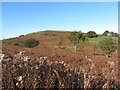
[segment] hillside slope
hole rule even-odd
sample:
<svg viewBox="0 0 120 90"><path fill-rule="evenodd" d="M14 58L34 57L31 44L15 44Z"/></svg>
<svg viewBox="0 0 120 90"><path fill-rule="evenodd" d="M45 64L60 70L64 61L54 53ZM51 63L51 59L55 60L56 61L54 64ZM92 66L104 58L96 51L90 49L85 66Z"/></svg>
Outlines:
<svg viewBox="0 0 120 90"><path fill-rule="evenodd" d="M68 41L67 37L70 33L71 32L57 31L42 31L44 32L40 32L28 34L27 35L9 39L3 40L3 47L2 45L3 54L10 56L14 56L20 52L23 51L25 51L24 56L28 56L29 57L33 60L37 58L43 57L47 57L47 58L49 61L54 63L63 62L70 67L74 69L78 69L80 68L84 69L84 72L88 74L91 79L90 81L95 83L94 84L94 85L90 87L102 87L106 85L107 88L110 88L113 84L115 88L116 87L120 86L118 83L120 82L118 79L119 74L118 71L118 54L115 53L115 52L110 55L112 57L106 58L103 52L98 48L96 54L93 54L92 50L91 52L91 47L94 47L94 45L84 44L80 44L82 47L82 51L76 52L74 52L71 48L73 45ZM33 38L40 41L40 44L37 46L33 48L27 48L20 46L16 46L9 44L9 42L18 41L23 41L29 38ZM62 49L56 48L57 45L58 47L59 41L62 37ZM101 86L97 85L102 82L101 79L102 77L105 84ZM95 81L98 79L98 82ZM4 64L5 66L5 63Z"/></svg>

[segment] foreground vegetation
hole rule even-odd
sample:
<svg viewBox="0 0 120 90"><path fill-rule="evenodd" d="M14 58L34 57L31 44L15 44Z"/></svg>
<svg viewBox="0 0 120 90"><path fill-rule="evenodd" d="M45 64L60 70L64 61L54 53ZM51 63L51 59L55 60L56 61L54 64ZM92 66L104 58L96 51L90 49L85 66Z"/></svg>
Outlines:
<svg viewBox="0 0 120 90"><path fill-rule="evenodd" d="M2 61L3 65L3 80L2 84L3 90L6 89L11 88L18 89L22 88L27 89L32 88L30 89L37 88L78 88L76 89L84 88L89 89L91 88L98 89L111 88L109 89L119 88L119 84L118 84L114 81L112 79L108 79L104 77L96 77L91 76L87 73L86 73L84 69L80 67L81 68L72 68L68 63L67 65L64 61L60 62L52 62L47 59L47 57L33 58L35 59L29 58L30 57L24 55L25 52L23 51L20 52L16 54L18 55L12 56L10 55L0 54L0 57ZM93 73L91 70L91 74Z"/></svg>

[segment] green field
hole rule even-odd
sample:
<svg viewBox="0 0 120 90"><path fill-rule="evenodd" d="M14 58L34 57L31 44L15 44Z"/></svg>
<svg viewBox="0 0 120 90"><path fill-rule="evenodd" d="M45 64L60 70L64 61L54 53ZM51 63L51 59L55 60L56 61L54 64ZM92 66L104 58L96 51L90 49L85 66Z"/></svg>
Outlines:
<svg viewBox="0 0 120 90"><path fill-rule="evenodd" d="M111 37L112 39L117 41L118 39L118 37L105 36L97 36L99 37L91 38L87 38L89 39L85 42L91 44L96 44L100 42L102 40L108 37L108 38Z"/></svg>

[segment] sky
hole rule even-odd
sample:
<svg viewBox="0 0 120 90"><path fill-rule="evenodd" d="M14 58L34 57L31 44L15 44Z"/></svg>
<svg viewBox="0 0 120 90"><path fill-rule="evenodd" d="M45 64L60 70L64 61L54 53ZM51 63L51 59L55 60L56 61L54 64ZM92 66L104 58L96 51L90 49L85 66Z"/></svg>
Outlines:
<svg viewBox="0 0 120 90"><path fill-rule="evenodd" d="M101 34L106 30L112 31L114 32L118 32L118 3L116 2L3 2L2 5L2 38L9 38L16 37L20 35L23 35L34 32L48 30L59 30L72 31L76 30L77 31L81 30L83 32L94 31L99 34Z"/></svg>

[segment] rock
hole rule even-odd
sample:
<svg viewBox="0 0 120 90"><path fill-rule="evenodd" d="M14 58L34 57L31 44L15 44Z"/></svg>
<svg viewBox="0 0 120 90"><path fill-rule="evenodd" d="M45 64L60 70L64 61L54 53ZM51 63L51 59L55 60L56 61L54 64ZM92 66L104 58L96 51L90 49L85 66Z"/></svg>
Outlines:
<svg viewBox="0 0 120 90"><path fill-rule="evenodd" d="M3 59L5 56L5 54L0 54L0 60L4 60Z"/></svg>
<svg viewBox="0 0 120 90"><path fill-rule="evenodd" d="M20 51L19 53L20 57L22 55L24 55L25 51Z"/></svg>
<svg viewBox="0 0 120 90"><path fill-rule="evenodd" d="M36 64L35 69L38 69L40 67L37 65Z"/></svg>
<svg viewBox="0 0 120 90"><path fill-rule="evenodd" d="M22 81L22 76L20 76L16 79L19 81Z"/></svg>
<svg viewBox="0 0 120 90"><path fill-rule="evenodd" d="M47 60L46 62L49 63L51 61Z"/></svg>
<svg viewBox="0 0 120 90"><path fill-rule="evenodd" d="M55 61L55 63L58 63L58 61Z"/></svg>
<svg viewBox="0 0 120 90"><path fill-rule="evenodd" d="M64 63L64 66L66 66L66 63Z"/></svg>
<svg viewBox="0 0 120 90"><path fill-rule="evenodd" d="M74 71L77 72L77 68L76 67Z"/></svg>
<svg viewBox="0 0 120 90"><path fill-rule="evenodd" d="M17 86L20 84L17 82L16 85Z"/></svg>
<svg viewBox="0 0 120 90"><path fill-rule="evenodd" d="M112 62L108 61L108 65L109 64L113 66L115 65L115 62Z"/></svg>
<svg viewBox="0 0 120 90"><path fill-rule="evenodd" d="M40 60L43 60L43 57L40 57Z"/></svg>
<svg viewBox="0 0 120 90"><path fill-rule="evenodd" d="M49 62L48 65L50 66L54 63L51 62Z"/></svg>
<svg viewBox="0 0 120 90"><path fill-rule="evenodd" d="M42 60L40 60L39 63L41 65L43 65L44 61Z"/></svg>
<svg viewBox="0 0 120 90"><path fill-rule="evenodd" d="M40 60L47 60L47 57L40 57Z"/></svg>
<svg viewBox="0 0 120 90"><path fill-rule="evenodd" d="M71 71L73 71L73 68L70 68Z"/></svg>
<svg viewBox="0 0 120 90"><path fill-rule="evenodd" d="M109 85L108 80L103 86L102 88L104 89L107 88L105 89L109 88Z"/></svg>
<svg viewBox="0 0 120 90"><path fill-rule="evenodd" d="M88 57L89 56L85 56L86 60Z"/></svg>
<svg viewBox="0 0 120 90"><path fill-rule="evenodd" d="M25 58L24 56L24 61L28 62L27 61L31 59L27 56Z"/></svg>
<svg viewBox="0 0 120 90"><path fill-rule="evenodd" d="M64 62L65 61L60 62L63 64Z"/></svg>
<svg viewBox="0 0 120 90"><path fill-rule="evenodd" d="M87 59L90 61L91 61L91 59Z"/></svg>
<svg viewBox="0 0 120 90"><path fill-rule="evenodd" d="M47 61L47 57L43 57L45 61L46 59Z"/></svg>
<svg viewBox="0 0 120 90"><path fill-rule="evenodd" d="M3 61L6 61L7 62L11 60L11 58L8 58Z"/></svg>
<svg viewBox="0 0 120 90"><path fill-rule="evenodd" d="M71 72L69 75L70 76L72 76Z"/></svg>

